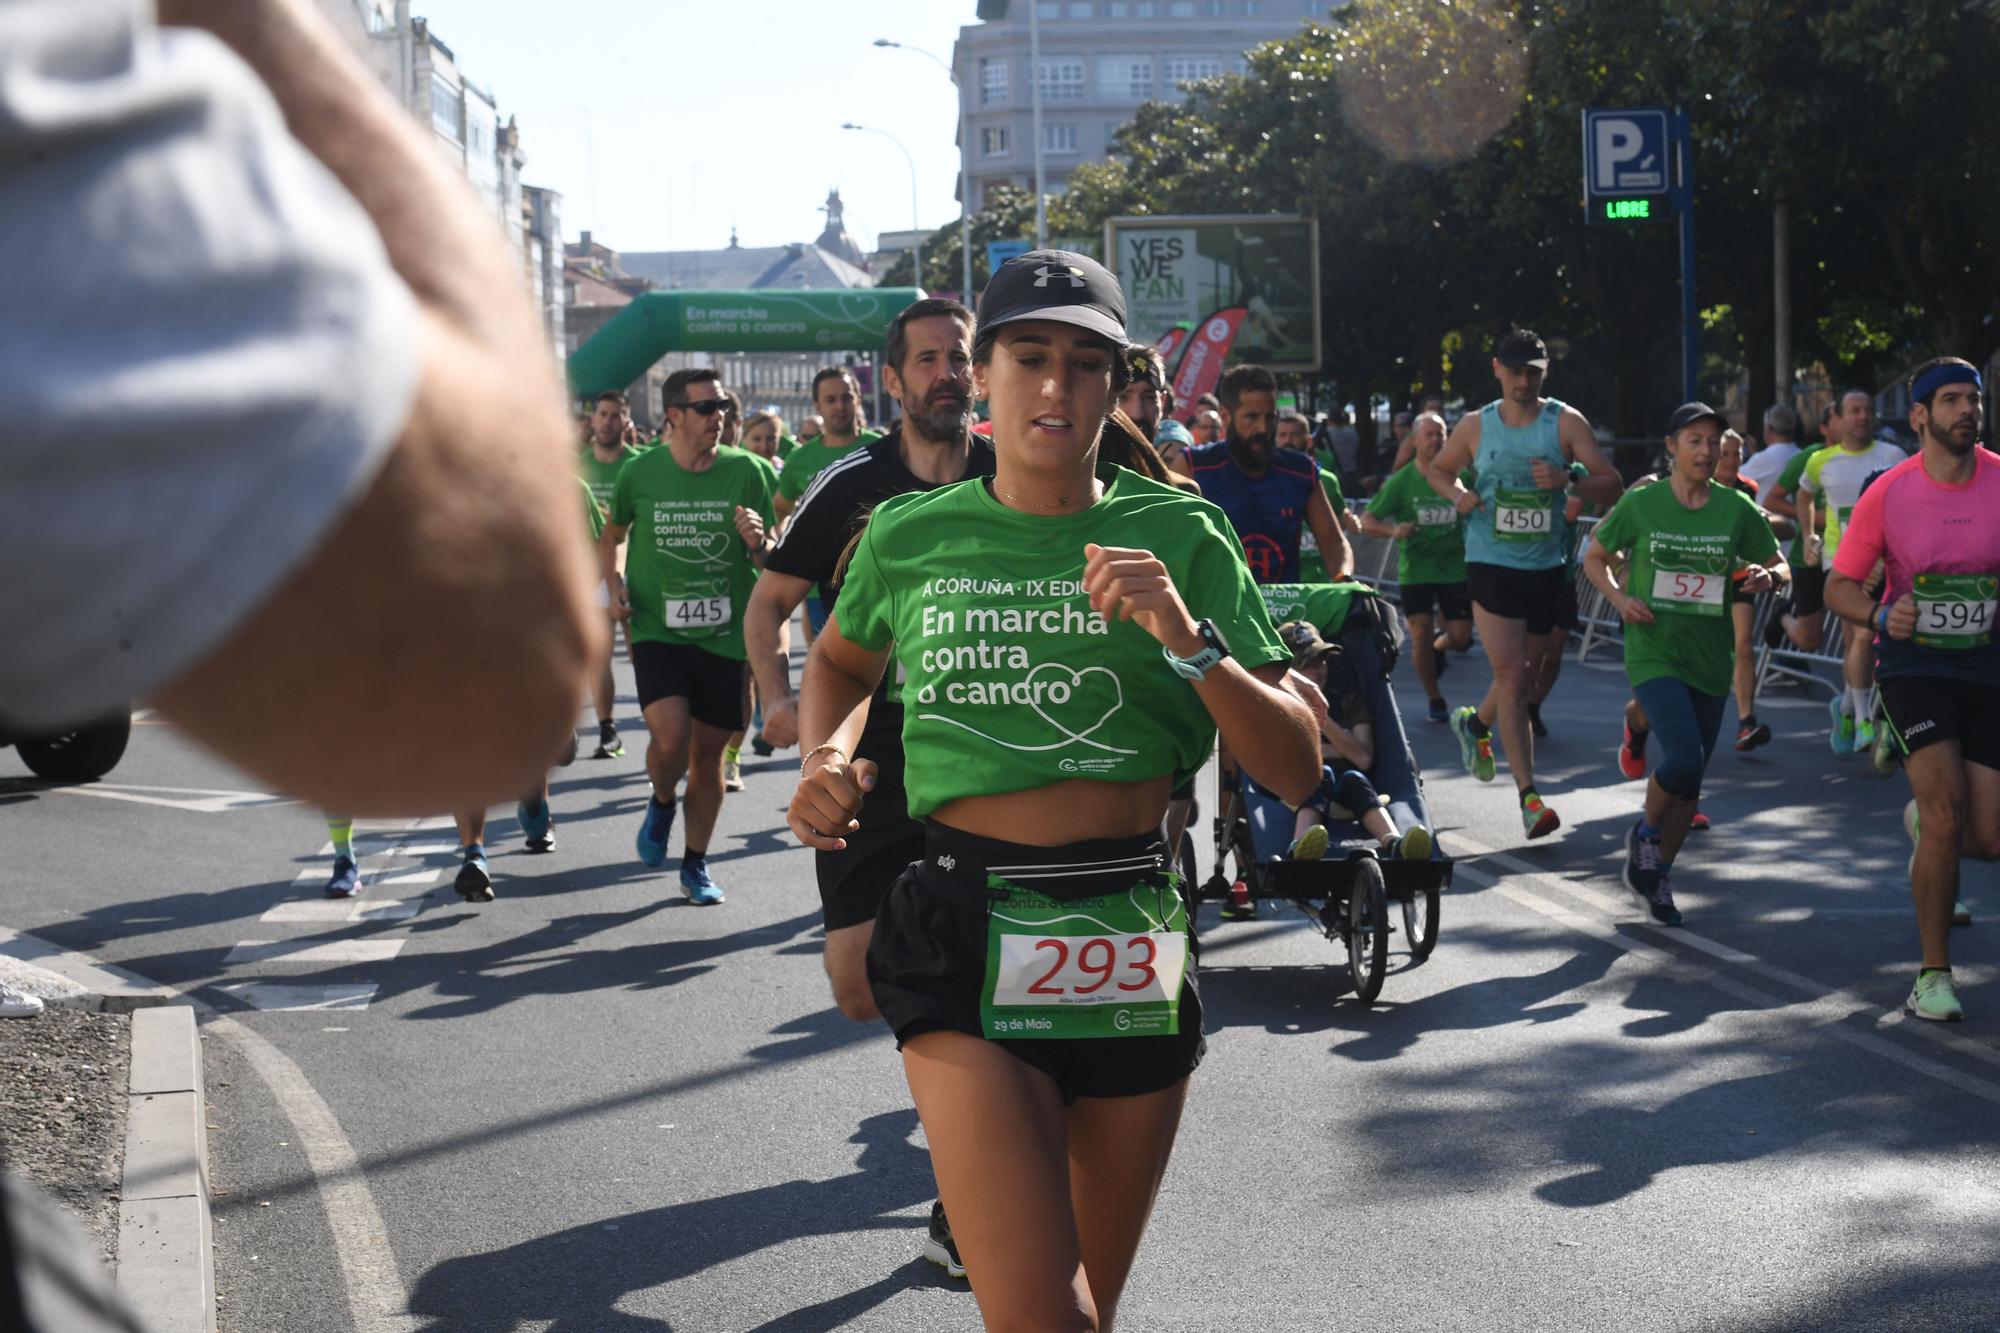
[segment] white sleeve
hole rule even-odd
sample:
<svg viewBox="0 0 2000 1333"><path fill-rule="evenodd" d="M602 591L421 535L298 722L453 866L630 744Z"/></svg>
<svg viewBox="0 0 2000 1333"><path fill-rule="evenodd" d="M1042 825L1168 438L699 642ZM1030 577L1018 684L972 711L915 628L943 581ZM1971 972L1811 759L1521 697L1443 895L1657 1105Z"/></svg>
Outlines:
<svg viewBox="0 0 2000 1333"><path fill-rule="evenodd" d="M0 20L0 271L0 500L0 715L33 725L81 720L163 686L211 652L299 568L371 482L410 412L417 367L417 310L366 215L323 166L288 135L277 107L250 69L207 33L155 29L137 18L135 0L3 0Z"/></svg>

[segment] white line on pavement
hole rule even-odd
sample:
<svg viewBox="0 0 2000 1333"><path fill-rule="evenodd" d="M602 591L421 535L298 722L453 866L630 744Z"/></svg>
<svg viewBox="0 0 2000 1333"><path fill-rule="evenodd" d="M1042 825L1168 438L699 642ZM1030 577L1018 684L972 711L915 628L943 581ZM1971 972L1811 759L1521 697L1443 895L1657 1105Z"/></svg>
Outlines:
<svg viewBox="0 0 2000 1333"><path fill-rule="evenodd" d="M378 989L374 984L312 986L262 982L221 984L218 989L260 1011L359 1009L366 1007Z"/></svg>
<svg viewBox="0 0 2000 1333"><path fill-rule="evenodd" d="M297 804L289 798L268 793L100 783L50 787L50 793L64 794L155 805L194 813L215 814L250 808L268 808Z"/></svg>
<svg viewBox="0 0 2000 1333"><path fill-rule="evenodd" d="M295 1140L306 1156L333 1238L333 1250L342 1274L350 1315L357 1333L414 1333L421 1323L408 1313L408 1300L387 1235L386 1224L375 1203L357 1154L329 1107L292 1060L264 1038L231 1018L213 1017L205 1029L234 1046L258 1074L293 1127Z"/></svg>
<svg viewBox="0 0 2000 1333"><path fill-rule="evenodd" d="M406 938L391 939L311 940L276 941L245 940L240 942L225 955L224 964L259 963L271 962L305 964L352 963L380 962L395 959L407 942Z"/></svg>

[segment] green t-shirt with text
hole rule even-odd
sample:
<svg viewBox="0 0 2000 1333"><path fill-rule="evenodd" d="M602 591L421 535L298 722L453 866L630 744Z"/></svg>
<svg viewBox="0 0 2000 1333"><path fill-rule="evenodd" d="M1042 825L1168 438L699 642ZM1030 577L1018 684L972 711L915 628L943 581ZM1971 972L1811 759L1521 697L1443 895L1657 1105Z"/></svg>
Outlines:
<svg viewBox="0 0 2000 1333"><path fill-rule="evenodd" d="M1331 640L1341 632L1355 595L1372 595L1372 589L1363 582L1346 581L1337 583L1271 584L1258 586L1274 628L1294 619L1311 623L1324 639Z"/></svg>
<svg viewBox="0 0 2000 1333"><path fill-rule="evenodd" d="M1679 500L1670 482L1664 481L1627 491L1595 530L1594 540L1609 553L1631 552L1623 584L1626 592L1645 601L1654 614L1653 624L1624 623L1625 672L1634 686L1661 677L1673 677L1704 693L1727 696L1732 684L1734 633L1730 607L1735 597L1732 571L1746 563L1768 563L1779 550L1766 516L1746 494L1710 481L1707 504L1691 510Z"/></svg>
<svg viewBox="0 0 2000 1333"><path fill-rule="evenodd" d="M1465 582L1464 520L1451 503L1435 491L1414 460L1392 474L1370 502L1366 512L1376 519L1394 525L1416 523L1416 533L1399 543L1397 562L1399 585L1451 585Z"/></svg>
<svg viewBox="0 0 2000 1333"><path fill-rule="evenodd" d="M994 499L982 478L891 498L875 508L847 570L834 616L844 637L871 651L894 647L890 670L902 669L908 810L918 818L958 798L1035 789L1078 777L1124 784L1197 771L1213 747L1215 725L1196 693L1164 660L1159 642L1136 624L1095 614L1081 585L1085 543L1151 550L1165 565L1192 616L1212 620L1237 661L1247 668L1288 661L1228 521L1216 505L1118 468L1097 504L1079 514L1042 516L1019 513Z"/></svg>
<svg viewBox="0 0 2000 1333"><path fill-rule="evenodd" d="M1309 523L1302 521L1300 528L1300 554L1301 576L1304 580L1325 583L1327 578L1317 539ZM1346 500L1338 477L1333 472L1322 467L1319 472L1322 489L1332 509L1337 524L1346 508Z"/></svg>
<svg viewBox="0 0 2000 1333"><path fill-rule="evenodd" d="M738 661L746 658L741 621L757 572L734 522L737 505L759 512L768 530L773 523L771 470L764 460L737 447L719 446L711 467L694 473L681 468L669 447L654 449L621 469L614 490L609 522L629 529L626 577L633 612L629 631L634 642L686 643Z"/></svg>
<svg viewBox="0 0 2000 1333"><path fill-rule="evenodd" d="M622 446L616 458L607 463L597 457L594 448L586 446L579 455L577 472L595 498L600 508L609 513L613 491L618 473L627 462L640 456L640 451L630 446Z"/></svg>
<svg viewBox="0 0 2000 1333"><path fill-rule="evenodd" d="M833 462L881 438L881 432L862 431L851 446L835 447L828 445L822 436L800 444L784 458L779 478L779 493L795 504L818 473Z"/></svg>

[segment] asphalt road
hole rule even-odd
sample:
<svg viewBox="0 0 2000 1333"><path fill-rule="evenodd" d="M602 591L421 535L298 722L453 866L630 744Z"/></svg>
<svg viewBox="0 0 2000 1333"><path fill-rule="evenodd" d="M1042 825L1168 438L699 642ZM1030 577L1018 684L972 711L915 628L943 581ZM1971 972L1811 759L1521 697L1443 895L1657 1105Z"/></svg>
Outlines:
<svg viewBox="0 0 2000 1333"><path fill-rule="evenodd" d="M1412 722L1445 849L1463 858L1434 957L1417 968L1395 953L1381 1002L1367 1010L1347 999L1344 957L1293 910L1223 926L1205 909L1203 985L1210 1049L1120 1324L1126 1329L1780 1329L2000 1327L2000 891L1989 869L1969 867L1967 897L1982 921L1953 935L1968 1022L1944 1030L1899 1016L1916 962L1900 818L1905 785L1829 755L1822 704L1779 692L1761 708L1780 738L1755 756L1720 755L1704 805L1716 822L1676 867L1687 930L1653 928L1617 881L1619 844L1640 792L1611 763L1624 680L1605 664L1570 665L1549 716L1540 785L1566 824L1549 842L1523 845L1507 781L1483 787L1461 774L1446 729ZM890 1039L829 1006L808 855L779 834L796 756L748 763L749 791L729 798L711 857L730 902L695 910L630 851L644 795L636 709L626 697L627 758L579 762L556 776L557 852L525 856L510 811L497 811L489 833L499 900L469 908L450 891L450 830L385 827L364 840L367 918L315 919L324 835L317 811L270 796L159 725L142 725L112 781L90 792L40 789L0 752L0 920L186 990L206 1005L223 1328L243 1333L337 1330L960 1330L979 1326L970 1294L915 1257L934 1187ZM1444 681L1455 702L1484 685L1478 659L1461 659ZM268 1011L286 1000L348 1007Z"/></svg>

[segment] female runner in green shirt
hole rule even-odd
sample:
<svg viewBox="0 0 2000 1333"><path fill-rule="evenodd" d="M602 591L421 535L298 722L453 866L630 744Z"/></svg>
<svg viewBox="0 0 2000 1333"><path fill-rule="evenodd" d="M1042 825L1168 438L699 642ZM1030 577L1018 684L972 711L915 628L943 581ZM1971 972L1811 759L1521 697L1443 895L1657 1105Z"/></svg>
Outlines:
<svg viewBox="0 0 2000 1333"><path fill-rule="evenodd" d="M1040 250L1004 264L983 294L973 355L975 394L991 403L997 475L884 501L850 554L837 610L810 655L799 694L804 764L788 822L805 845L836 850L856 827L873 765L850 759L872 690L893 658L901 676L910 814L927 820L926 853L887 893L867 961L877 1006L896 1034L956 1242L988 1328L1108 1330L1171 1151L1188 1081L1203 1047L1182 902L1158 831L1175 778L1201 765L1218 729L1245 769L1288 802L1303 803L1320 777L1313 710L1281 684L1289 662L1221 512L1207 502L1119 467L1098 471L1100 435L1126 377L1123 297L1110 273L1080 254Z"/></svg>
<svg viewBox="0 0 2000 1333"><path fill-rule="evenodd" d="M1628 835L1625 884L1647 901L1652 918L1668 926L1681 924L1669 872L1696 813L1704 769L1714 749L1732 682L1735 642L1731 606L1737 597L1754 597L1788 575L1768 521L1748 495L1713 481L1725 421L1704 403L1688 403L1674 411L1666 438L1670 472L1666 480L1628 491L1598 526L1584 557L1585 573L1625 620L1625 672L1663 752L1649 782L1643 813ZM1622 583L1611 568L1614 556L1631 553Z"/></svg>

